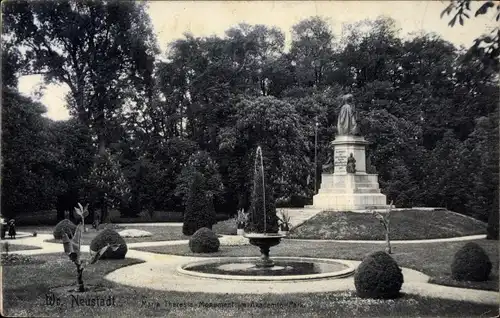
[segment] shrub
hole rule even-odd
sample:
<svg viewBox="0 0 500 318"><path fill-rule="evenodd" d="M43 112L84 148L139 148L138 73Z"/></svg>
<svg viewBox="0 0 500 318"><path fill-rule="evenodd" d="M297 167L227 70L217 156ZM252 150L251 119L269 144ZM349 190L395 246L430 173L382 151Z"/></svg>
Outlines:
<svg viewBox="0 0 500 318"><path fill-rule="evenodd" d="M219 240L215 233L211 230L207 228L201 228L195 232L192 236L189 241L189 246L192 252L197 253L213 253L218 251L220 244Z"/></svg>
<svg viewBox="0 0 500 318"><path fill-rule="evenodd" d="M203 191L204 176L199 173L195 173L188 197L186 209L184 216L183 231L183 235L192 235L199 229L205 227L211 229L212 225L216 223L216 214L214 209L212 196L210 194Z"/></svg>
<svg viewBox="0 0 500 318"><path fill-rule="evenodd" d="M487 239L492 240L499 240L499 215L498 206L497 204L497 209L493 208L489 215L488 219L487 234Z"/></svg>
<svg viewBox="0 0 500 318"><path fill-rule="evenodd" d="M366 298L396 298L399 294L399 292L404 281L401 269L393 258L385 252L379 251L369 255L364 259L355 272L354 279L356 290L359 297Z"/></svg>
<svg viewBox="0 0 500 318"><path fill-rule="evenodd" d="M99 251L102 248L107 245L120 245L117 250L109 249L105 252L101 258L106 259L124 259L128 249L125 240L115 231L111 229L105 229L97 235L91 242L90 249L95 252Z"/></svg>
<svg viewBox="0 0 500 318"><path fill-rule="evenodd" d="M483 249L477 244L473 242L469 242L456 252L453 262L451 266L452 278L461 281L487 281L491 270L492 264L488 256Z"/></svg>
<svg viewBox="0 0 500 318"><path fill-rule="evenodd" d="M232 218L227 220L221 221L213 225L213 231L218 234L227 235L236 235L237 233L237 220L236 218Z"/></svg>
<svg viewBox="0 0 500 318"><path fill-rule="evenodd" d="M53 233L54 238L57 239L61 239L63 238L63 234L66 233L70 238L73 237L74 233L76 229L76 225L69 220L68 219L64 219L58 223L55 227Z"/></svg>

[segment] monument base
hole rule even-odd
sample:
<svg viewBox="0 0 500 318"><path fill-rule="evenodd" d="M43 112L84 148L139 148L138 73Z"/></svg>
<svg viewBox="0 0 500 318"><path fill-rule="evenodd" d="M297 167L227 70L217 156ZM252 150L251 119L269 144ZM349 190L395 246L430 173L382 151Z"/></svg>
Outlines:
<svg viewBox="0 0 500 318"><path fill-rule="evenodd" d="M352 174L345 173L343 174L323 174L321 187L317 195L313 196L313 203L312 207L317 209L339 211L344 211L377 208L375 209L388 208L386 196L380 192L378 181L378 174L372 174L360 173Z"/></svg>

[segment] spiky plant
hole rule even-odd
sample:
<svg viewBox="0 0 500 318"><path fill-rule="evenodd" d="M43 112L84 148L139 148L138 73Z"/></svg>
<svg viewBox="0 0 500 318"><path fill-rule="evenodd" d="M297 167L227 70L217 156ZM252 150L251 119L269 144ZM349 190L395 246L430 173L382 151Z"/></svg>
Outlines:
<svg viewBox="0 0 500 318"><path fill-rule="evenodd" d="M81 254L81 240L82 230L83 224L79 224L76 229L74 235L71 240L65 232L63 236L63 241L64 251L68 256L70 260L74 263L77 269L78 292L85 292L85 288L83 278L83 271L88 265L96 263L102 256L108 248L112 248L115 252L121 245L109 245L109 244L105 246L95 253L90 249L90 258L82 261Z"/></svg>
<svg viewBox="0 0 500 318"><path fill-rule="evenodd" d="M390 241L390 218L392 209L393 201L391 201L389 208L386 214L382 215L381 213L374 211L372 211L372 213L380 222L384 227L385 231L385 238L387 246L386 251L389 254L393 253L392 252Z"/></svg>
<svg viewBox="0 0 500 318"><path fill-rule="evenodd" d="M86 232L85 224L84 223L85 219L89 214L88 208L88 204L84 205L86 206L84 207L79 203L78 202L78 207L75 207L75 210L74 215L76 219L81 218L81 220L83 227L83 232Z"/></svg>

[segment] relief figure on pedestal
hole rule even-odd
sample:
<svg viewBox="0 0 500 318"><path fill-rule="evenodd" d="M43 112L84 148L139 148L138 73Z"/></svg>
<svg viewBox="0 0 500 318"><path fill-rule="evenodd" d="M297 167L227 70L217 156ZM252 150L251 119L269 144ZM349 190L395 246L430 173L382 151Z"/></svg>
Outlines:
<svg viewBox="0 0 500 318"><path fill-rule="evenodd" d="M326 162L322 165L322 171L325 173L334 173L334 159L333 148L332 150L329 146L327 154L327 158Z"/></svg>
<svg viewBox="0 0 500 318"><path fill-rule="evenodd" d="M347 160L346 171L348 173L356 173L356 169L355 164L356 161L352 153L351 153Z"/></svg>

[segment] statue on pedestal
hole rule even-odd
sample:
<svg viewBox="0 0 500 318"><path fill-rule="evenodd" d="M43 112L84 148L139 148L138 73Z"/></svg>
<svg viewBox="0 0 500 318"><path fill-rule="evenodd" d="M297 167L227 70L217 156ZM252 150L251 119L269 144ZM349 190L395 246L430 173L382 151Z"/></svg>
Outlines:
<svg viewBox="0 0 500 318"><path fill-rule="evenodd" d="M347 160L346 171L348 173L356 173L355 162L356 162L355 158L354 158L352 153L351 153Z"/></svg>
<svg viewBox="0 0 500 318"><path fill-rule="evenodd" d="M337 125L338 135L359 135L359 130L356 121L356 115L355 108L352 102L353 98L352 94L347 94L342 97L343 102L343 106L342 106L338 117L338 121Z"/></svg>

